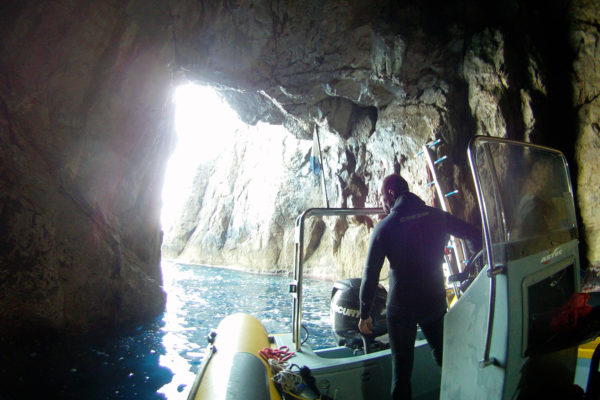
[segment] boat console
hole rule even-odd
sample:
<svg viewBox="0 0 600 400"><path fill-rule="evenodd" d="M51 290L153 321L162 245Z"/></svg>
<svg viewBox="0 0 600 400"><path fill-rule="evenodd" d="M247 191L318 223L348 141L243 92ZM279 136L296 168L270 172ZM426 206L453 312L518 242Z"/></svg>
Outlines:
<svg viewBox="0 0 600 400"><path fill-rule="evenodd" d="M469 146L469 156L478 195L485 239L485 267L475 278L458 302L448 311L445 321L441 399L473 398L506 399L537 397L545 392L554 394L571 390L574 378L578 345L599 335L596 328L585 320L592 310L586 303L586 294L580 294L580 269L578 249L578 237L573 196L567 163L562 153L545 147L486 137L477 137Z"/></svg>

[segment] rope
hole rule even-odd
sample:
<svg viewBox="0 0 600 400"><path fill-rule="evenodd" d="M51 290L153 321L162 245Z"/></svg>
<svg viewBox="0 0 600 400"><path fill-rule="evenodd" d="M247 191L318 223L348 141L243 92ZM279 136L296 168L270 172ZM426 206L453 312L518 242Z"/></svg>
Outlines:
<svg viewBox="0 0 600 400"><path fill-rule="evenodd" d="M278 349L274 349L269 347L264 348L258 352L261 357L265 362L269 363L269 360L275 360L277 363L282 364L289 360L296 353L289 351L289 347L284 345Z"/></svg>
<svg viewBox="0 0 600 400"><path fill-rule="evenodd" d="M294 393L301 384L303 384L303 379L301 375L295 372L290 369L285 369L277 373L272 380L280 384L282 389L285 394L294 398L302 400L309 400L309 399L300 395ZM317 400L321 399L319 397Z"/></svg>
<svg viewBox="0 0 600 400"><path fill-rule="evenodd" d="M278 373L273 377L273 380L281 385L282 389L287 392L295 391L297 386L303 383L302 377L298 374L288 369L284 369Z"/></svg>
<svg viewBox="0 0 600 400"><path fill-rule="evenodd" d="M264 361L266 361L274 375L272 380L280 385L283 392L287 395L300 400L310 400L295 393L298 387L304 383L304 379L300 373L292 371L293 367L303 370L295 364L293 364L288 368L286 365L288 360L295 355L295 352L290 351L288 346L283 345L278 349L267 347L259 351L259 354ZM320 396L317 400L321 398Z"/></svg>

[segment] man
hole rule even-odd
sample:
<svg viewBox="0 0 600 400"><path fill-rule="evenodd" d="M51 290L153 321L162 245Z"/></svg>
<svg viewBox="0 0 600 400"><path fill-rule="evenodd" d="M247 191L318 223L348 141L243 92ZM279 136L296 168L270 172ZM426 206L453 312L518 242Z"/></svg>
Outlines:
<svg viewBox="0 0 600 400"><path fill-rule="evenodd" d="M397 173L384 178L381 190L386 217L375 226L372 233L367 259L360 290L360 311L359 330L364 334L372 333L372 320L370 314L384 259L388 258L390 265L390 284L387 308L387 321L392 357L392 399L411 399L410 382L412 371L417 323L430 344L437 364L442 366L443 322L447 306L442 264L445 246L449 235L467 239L478 249L481 245L481 233L479 229L441 210L427 206L419 197L409 191L407 182Z"/></svg>

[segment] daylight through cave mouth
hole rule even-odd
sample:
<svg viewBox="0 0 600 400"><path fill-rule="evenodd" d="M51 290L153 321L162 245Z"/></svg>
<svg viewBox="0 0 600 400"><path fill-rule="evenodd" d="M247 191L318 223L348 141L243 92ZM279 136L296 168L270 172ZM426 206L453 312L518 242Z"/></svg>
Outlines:
<svg viewBox="0 0 600 400"><path fill-rule="evenodd" d="M191 188L195 172L199 164L211 161L221 154L233 137L235 130L245 125L227 103L222 100L216 91L212 88L191 83L187 83L176 88L173 99L175 106L175 130L177 138L176 146L168 162L165 177L162 194L162 202L161 223L165 231L174 223L181 212L184 204L191 192Z"/></svg>
<svg viewBox="0 0 600 400"><path fill-rule="evenodd" d="M204 265L233 265L241 260L230 261L239 257L223 255L222 248L234 248L243 242L249 247L242 251L244 257L271 240L270 226L278 210L287 215L290 207L287 193L299 187L318 188L316 177L308 171L308 157L312 147L312 140L298 139L283 126L259 122L254 125L249 125L241 121L236 113L213 88L186 83L174 91L176 146L168 163L163 187L161 220L163 233L162 259L176 259Z"/></svg>

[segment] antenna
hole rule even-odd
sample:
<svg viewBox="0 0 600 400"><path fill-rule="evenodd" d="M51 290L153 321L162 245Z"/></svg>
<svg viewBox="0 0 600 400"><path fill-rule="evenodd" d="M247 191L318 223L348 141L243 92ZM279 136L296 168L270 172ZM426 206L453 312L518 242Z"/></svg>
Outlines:
<svg viewBox="0 0 600 400"><path fill-rule="evenodd" d="M325 177L325 166L323 162L322 156L322 152L320 143L319 132L319 126L315 124L315 132L318 146L318 150L319 162L321 165L321 182L323 195L326 208L330 208L327 193Z"/></svg>

